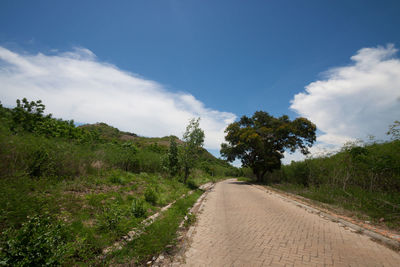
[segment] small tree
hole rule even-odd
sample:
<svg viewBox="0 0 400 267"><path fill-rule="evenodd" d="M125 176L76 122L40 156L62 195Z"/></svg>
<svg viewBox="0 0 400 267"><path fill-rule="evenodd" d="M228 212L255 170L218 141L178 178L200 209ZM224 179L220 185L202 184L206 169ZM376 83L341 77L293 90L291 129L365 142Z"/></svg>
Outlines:
<svg viewBox="0 0 400 267"><path fill-rule="evenodd" d="M168 169L171 176L175 176L178 174L179 170L178 148L176 141L176 137L172 136L170 138L170 142L168 154Z"/></svg>
<svg viewBox="0 0 400 267"><path fill-rule="evenodd" d="M251 118L244 116L237 122L230 124L225 131L226 135L225 139L228 143L221 144L221 155L231 162L238 158L240 159L244 167L250 167L259 182L263 181L263 177L267 172L271 172L275 169L279 169L281 165L281 158L283 158L283 153L287 150L294 152L297 148L304 154L308 154L308 149L316 139L315 133L316 127L313 123L304 118L298 118L292 121L285 115L279 118L276 118L263 111L257 111Z"/></svg>
<svg viewBox="0 0 400 267"><path fill-rule="evenodd" d="M204 143L204 136L205 138L204 132L199 126L200 117L196 119L191 119L189 123L183 136L184 143L181 150L180 157L181 164L183 168L184 174L184 184L186 182L191 170L194 166Z"/></svg>
<svg viewBox="0 0 400 267"><path fill-rule="evenodd" d="M12 130L15 130L16 127L22 127L26 131L33 132L36 126L39 122L43 121L43 114L45 109L45 105L43 104L41 100L29 102L26 98L23 98L22 101L18 99L16 100L17 106L13 110L12 116L13 122ZM47 117L51 118L51 113Z"/></svg>
<svg viewBox="0 0 400 267"><path fill-rule="evenodd" d="M129 142L126 142L121 145L121 149L119 155L120 164L122 168L126 171L134 171L137 166L137 160L136 155L138 151L138 149L133 143L128 141Z"/></svg>

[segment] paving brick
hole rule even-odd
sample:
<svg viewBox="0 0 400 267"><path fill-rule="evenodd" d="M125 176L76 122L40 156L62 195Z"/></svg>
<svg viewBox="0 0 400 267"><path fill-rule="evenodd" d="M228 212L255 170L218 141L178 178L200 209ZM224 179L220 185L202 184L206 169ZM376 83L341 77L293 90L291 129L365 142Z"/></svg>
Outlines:
<svg viewBox="0 0 400 267"><path fill-rule="evenodd" d="M217 184L207 196L202 210L199 215L191 244L185 254L186 266L399 266L400 260L400 254L372 241L368 237L351 232L338 224L321 217L291 203L273 193L267 193L253 186L231 180L227 180Z"/></svg>

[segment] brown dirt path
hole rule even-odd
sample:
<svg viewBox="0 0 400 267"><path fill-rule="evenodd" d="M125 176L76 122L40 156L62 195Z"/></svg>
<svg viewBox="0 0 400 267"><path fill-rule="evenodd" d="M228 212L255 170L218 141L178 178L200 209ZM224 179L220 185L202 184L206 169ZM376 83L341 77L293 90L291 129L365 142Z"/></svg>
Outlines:
<svg viewBox="0 0 400 267"><path fill-rule="evenodd" d="M283 200L274 193L266 193L250 185L232 180L226 180L216 185L206 198L202 212L198 216L198 221L190 245L185 254L186 266L400 266L400 254L372 241L366 236L349 231L335 223L308 212L304 209Z"/></svg>

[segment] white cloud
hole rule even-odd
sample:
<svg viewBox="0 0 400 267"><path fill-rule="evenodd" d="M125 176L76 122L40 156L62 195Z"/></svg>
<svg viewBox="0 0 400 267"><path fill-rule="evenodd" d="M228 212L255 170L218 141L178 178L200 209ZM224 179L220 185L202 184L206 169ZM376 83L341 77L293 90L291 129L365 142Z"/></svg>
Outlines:
<svg viewBox="0 0 400 267"><path fill-rule="evenodd" d="M219 149L224 137L224 130L228 124L234 121L236 116L232 113L213 110L206 107L192 95L185 93L176 93L168 92L161 84L122 70L113 65L99 61L92 52L85 48L76 48L72 51L50 55L39 53L34 55L30 54L18 54L0 46L0 99L5 106L15 106L15 100L26 97L30 100L42 100L46 106L46 111L51 113L56 117L87 123L105 122L125 131L130 131L145 136L163 136L173 134L181 137L190 118L201 117L200 126L206 132L205 147L212 149Z"/></svg>
<svg viewBox="0 0 400 267"><path fill-rule="evenodd" d="M396 57L397 50L394 45L390 44L385 47L366 48L360 49L351 59L353 64L332 69L325 73L325 77L306 86L304 92L295 95L290 107L294 111L315 123L322 134L318 136L319 147L331 148L341 146L347 141L353 141L359 138L365 139L368 135L373 135L380 139L385 139L385 133L394 120L400 119L400 59Z"/></svg>

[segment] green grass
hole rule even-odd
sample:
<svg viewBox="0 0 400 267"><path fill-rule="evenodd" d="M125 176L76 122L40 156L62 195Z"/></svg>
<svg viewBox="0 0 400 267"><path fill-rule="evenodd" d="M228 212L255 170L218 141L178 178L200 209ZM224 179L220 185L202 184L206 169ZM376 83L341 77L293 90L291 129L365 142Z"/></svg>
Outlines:
<svg viewBox="0 0 400 267"><path fill-rule="evenodd" d="M133 261L137 264L143 264L153 256L165 251L167 245L174 244L176 240L176 235L179 225L187 213L189 208L193 205L202 193L201 191L197 190L191 195L185 198L179 200L156 221L148 227L145 230L144 234L129 243L121 250L114 252L112 256L109 260L109 263L127 263Z"/></svg>
<svg viewBox="0 0 400 267"><path fill-rule="evenodd" d="M182 177L170 177L164 163L168 153L169 137L159 138L138 137L134 134L120 131L103 123L81 127L75 127L72 121L63 121L29 111L29 105L40 105L40 103L25 103L17 109L0 108L0 258L7 254L13 265L30 265L14 261L16 256L29 250L36 255L42 255L35 262L57 261L69 266L91 264L104 248L109 246L133 228L138 226L145 217L153 214L182 195L204 183L220 179L229 173L235 173L236 169L223 160L217 159L204 150L186 185L182 183ZM63 230L58 238L60 242L53 242L51 238L59 227ZM42 246L41 236L50 237L44 244L43 253L35 250ZM28 230L44 223L45 227L39 228L38 232ZM55 259L51 258L52 251L58 255ZM24 247L24 243L29 244L29 248Z"/></svg>
<svg viewBox="0 0 400 267"><path fill-rule="evenodd" d="M71 253L64 260L71 264L82 263L94 258L104 248L110 245L134 227L138 226L145 216L137 218L132 209L134 199L145 199L144 192L150 188L159 201L144 201L143 204L146 216L159 210L161 206L171 202L190 190L187 186L174 179L164 179L157 174L133 174L121 171L105 172L103 176L91 176L84 179L75 179L64 181L44 179L33 180L29 177L20 177L16 179L0 179L0 204L2 208L0 212L0 232L12 228L18 229L31 216L39 215L48 212L57 220L63 223L66 231L69 235L71 240L65 240L71 247Z"/></svg>

